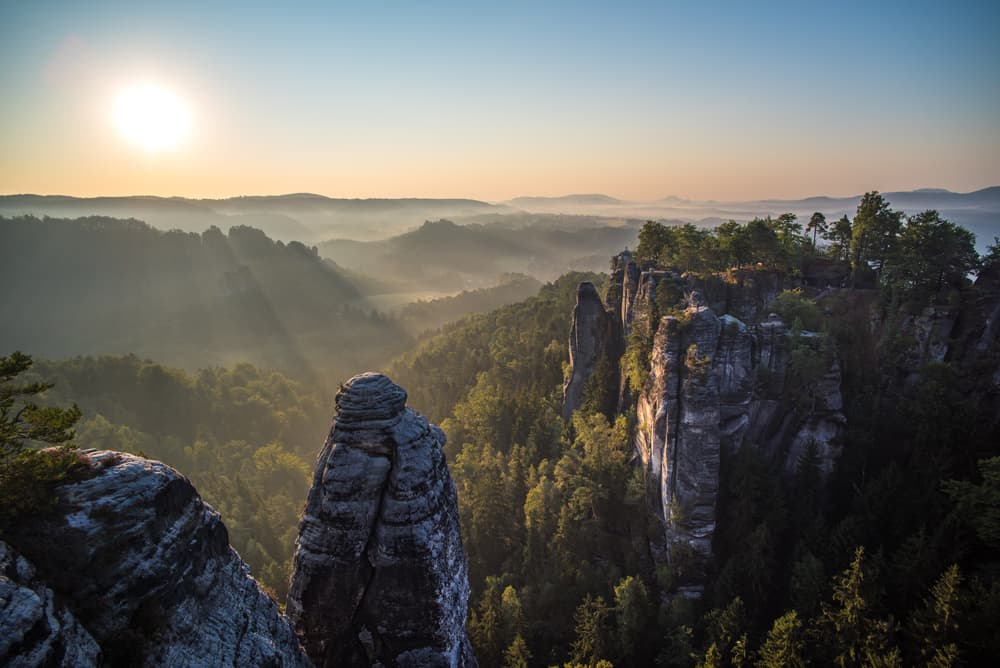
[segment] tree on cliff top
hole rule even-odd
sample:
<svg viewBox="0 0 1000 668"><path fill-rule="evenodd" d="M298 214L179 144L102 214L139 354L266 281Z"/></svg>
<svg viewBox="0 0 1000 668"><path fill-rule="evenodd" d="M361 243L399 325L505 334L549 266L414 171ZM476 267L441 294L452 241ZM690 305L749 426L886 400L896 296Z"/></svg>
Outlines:
<svg viewBox="0 0 1000 668"><path fill-rule="evenodd" d="M902 212L892 210L888 202L876 190L865 194L858 206L852 227L851 257L856 281L859 270L870 267L875 270L877 278L881 278L883 268L893 249L902 224Z"/></svg>
<svg viewBox="0 0 1000 668"><path fill-rule="evenodd" d="M960 287L967 282L967 276L979 267L980 262L975 247L975 236L967 230L951 222L941 218L937 211L929 210L910 217L899 236L891 263L885 267L889 284L907 294L934 295L946 286Z"/></svg>
<svg viewBox="0 0 1000 668"><path fill-rule="evenodd" d="M815 249L817 239L817 235L825 236L828 229L826 219L824 214L820 212L814 212L806 226L806 232L812 231L812 243Z"/></svg>
<svg viewBox="0 0 1000 668"><path fill-rule="evenodd" d="M31 356L15 352L8 356L0 356L0 528L22 513L46 509L53 501L50 495L50 485L65 478L78 459L69 451L39 451L31 446L38 444L65 444L74 437L73 426L82 415L76 404L72 408L42 407L30 400L50 388L52 384L41 382L15 383L15 379L32 366Z"/></svg>

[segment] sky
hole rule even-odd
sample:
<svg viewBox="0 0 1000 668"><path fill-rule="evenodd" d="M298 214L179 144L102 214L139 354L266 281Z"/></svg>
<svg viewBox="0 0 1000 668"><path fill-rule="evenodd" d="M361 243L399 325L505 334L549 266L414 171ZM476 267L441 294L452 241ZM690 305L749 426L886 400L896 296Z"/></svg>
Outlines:
<svg viewBox="0 0 1000 668"><path fill-rule="evenodd" d="M462 197L498 201L517 196L599 192L636 201L670 196L724 200L798 197L941 187L963 192L1000 184L1000 2L808 2L443 2L49 2L0 2L0 194L31 193L87 196L141 194L196 197L313 192L336 197ZM122 96L152 87L169 101L130 119L149 134L145 143L123 129ZM176 142L158 141L174 127Z"/></svg>

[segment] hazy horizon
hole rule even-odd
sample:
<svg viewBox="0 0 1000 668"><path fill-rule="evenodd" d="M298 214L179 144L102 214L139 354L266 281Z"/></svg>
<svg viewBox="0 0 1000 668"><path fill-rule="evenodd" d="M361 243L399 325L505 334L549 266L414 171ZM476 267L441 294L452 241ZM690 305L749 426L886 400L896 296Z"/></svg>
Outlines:
<svg viewBox="0 0 1000 668"><path fill-rule="evenodd" d="M723 4L512 5L477 7L451 3L329 7L308 3L286 8L249 8L231 3L134 6L40 2L0 8L0 86L6 101L0 116L0 192L104 196L135 194L213 198L259 193L315 192L338 198L459 197L497 202L520 196L606 193L632 201L649 201L673 195L698 200L796 199L811 196L938 187L965 193L1000 183L1000 46L990 29L1000 21L1000 5L980 1L938 7L899 2L809 7L783 2L764 5Z"/></svg>
<svg viewBox="0 0 1000 668"><path fill-rule="evenodd" d="M990 184L969 190L956 190L930 185L902 188L886 188L870 187L858 192L842 193L818 192L793 196L776 196L765 194L758 196L736 199L694 198L674 193L648 198L633 198L619 197L616 193L603 191L579 192L523 193L501 199L478 198L464 195L439 195L431 196L415 194L361 196L346 194L334 194L302 190L283 192L251 192L200 196L172 193L167 194L144 192L97 194L84 194L64 192L40 192L36 191L0 192L0 197L26 196L61 197L84 199L149 198L199 200L209 201L248 198L277 198L301 196L314 196L337 200L470 200L493 204L502 204L518 200L545 199L557 200L578 197L608 197L625 204L656 204L672 199L694 203L715 203L722 204L752 202L763 202L787 200L792 202L817 198L844 199L859 197L868 191L913 193L942 191L962 195L1000 187L1000 184Z"/></svg>

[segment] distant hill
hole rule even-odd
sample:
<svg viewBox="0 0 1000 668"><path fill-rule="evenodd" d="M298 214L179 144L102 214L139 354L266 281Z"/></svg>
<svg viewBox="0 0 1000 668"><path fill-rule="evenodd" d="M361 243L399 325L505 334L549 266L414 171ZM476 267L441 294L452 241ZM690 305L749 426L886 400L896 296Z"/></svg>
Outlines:
<svg viewBox="0 0 1000 668"><path fill-rule="evenodd" d="M543 223L524 226L508 226L497 223L486 225L461 225L445 220L426 223L416 230L381 241L361 242L340 238L319 244L320 254L349 269L381 277L386 277L425 289L458 290L491 286L498 274L514 272L526 274L542 280L551 280L568 271L606 270L607 257L624 247L636 245L638 226L590 226L566 230Z"/></svg>
<svg viewBox="0 0 1000 668"><path fill-rule="evenodd" d="M574 194L565 196L549 197L517 197L504 203L515 208L539 209L563 211L568 207L616 206L626 203L621 200L602 194Z"/></svg>
<svg viewBox="0 0 1000 668"><path fill-rule="evenodd" d="M337 199L311 194L293 194L274 196L253 196L222 199L195 199L140 196L83 198L64 196L16 195L0 196L0 215L13 216L27 215L61 217L103 216L140 219L161 230L177 229L199 233L214 225L222 229L237 225L254 226L277 240L311 242L336 236L363 239L384 238L416 226L428 219L465 216L493 212L509 212L508 208L468 199Z"/></svg>
<svg viewBox="0 0 1000 668"><path fill-rule="evenodd" d="M571 231L585 227L637 227L644 220L692 222L704 227L730 219L744 222L756 216L777 215L788 211L804 218L819 210L829 218L854 213L862 194L845 197L818 196L799 199L765 199L742 201L699 201L670 196L653 201L629 201L602 194L575 194L558 197L521 197L495 204L469 199L402 198L398 199L342 199L307 193L249 196L220 199L195 199L140 196L84 198L61 196L17 195L0 196L0 215L27 215L63 217L104 216L141 219L158 229L201 232L214 225L223 230L240 225L261 229L272 239L312 244L332 239L362 241L385 240L419 228L424 222L446 219L461 225L483 224L522 229L554 228ZM938 188L883 193L893 206L909 214L932 208L977 234L980 250L1000 232L1000 185L967 193L958 193ZM503 267L503 271L524 271L524 263Z"/></svg>
<svg viewBox="0 0 1000 668"><path fill-rule="evenodd" d="M331 262L321 259L314 250L298 242L280 243L251 227L234 227L226 234L214 227L202 233L161 232L140 221L94 217L74 220L24 218L0 219L0 312L5 320L0 332L0 351L21 350L40 357L65 357L79 354L130 353L189 368L248 361L301 376L313 374L340 379L368 367L405 347L408 338L394 325L360 307L365 286L359 286Z"/></svg>
<svg viewBox="0 0 1000 668"><path fill-rule="evenodd" d="M544 284L534 278L520 274L509 274L503 276L498 284L492 287L463 291L456 295L430 300L422 300L410 303L398 310L394 315L407 330L414 334L418 334L435 329L471 314L486 312L533 297Z"/></svg>

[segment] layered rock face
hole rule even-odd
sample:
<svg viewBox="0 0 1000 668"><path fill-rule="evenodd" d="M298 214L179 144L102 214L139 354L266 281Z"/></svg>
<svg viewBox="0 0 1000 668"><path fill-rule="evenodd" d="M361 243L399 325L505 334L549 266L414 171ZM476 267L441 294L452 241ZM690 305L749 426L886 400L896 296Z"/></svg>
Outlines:
<svg viewBox="0 0 1000 668"><path fill-rule="evenodd" d="M458 521L456 493L443 456L444 433L406 405L406 392L381 374L356 375L342 387L336 398L338 414L317 463L314 481L300 526L287 610L315 666L476 666L465 630L469 586Z"/></svg>
<svg viewBox="0 0 1000 668"><path fill-rule="evenodd" d="M34 608L21 613L18 629L37 619L33 628L13 650L17 655L6 657L12 664L37 665L29 656L52 656L52 665L86 665L102 661L111 665L217 665L305 667L310 665L289 623L275 604L250 576L249 569L228 544L228 534L217 513L203 502L188 480L164 464L112 451L83 451L87 470L82 479L59 486L59 511L12 526L5 535L22 556L7 556L1 587L15 587L14 595L25 601L35 595ZM38 644L38 637L46 633L52 642Z"/></svg>
<svg viewBox="0 0 1000 668"><path fill-rule="evenodd" d="M841 407L839 366L834 362L818 385L816 404L805 417L795 412L789 401L782 397L784 375L789 364L790 335L777 317L752 328L728 314L718 318L704 303L700 292L691 293L691 304L681 317L663 316L654 337L649 381L637 399L638 426L634 442L642 464L649 471L651 506L664 525L664 543L652 546L664 561L683 570L677 573L682 595L698 596L702 590L715 529L721 458L740 447L756 447L783 461L786 469L791 473L812 444L817 451L821 473L830 473L841 449L845 423Z"/></svg>
<svg viewBox="0 0 1000 668"><path fill-rule="evenodd" d="M636 437L636 446L654 481L656 504L666 532L666 559L675 564L683 550L697 555L696 563L710 556L715 522L715 507L719 481L721 404L719 375L712 369L721 327L720 320L705 306L692 306L686 314L687 322L682 325L676 317L668 316L662 319L654 341L648 391L640 396L637 409L639 421ZM681 586L698 579L695 573L685 573Z"/></svg>
<svg viewBox="0 0 1000 668"><path fill-rule="evenodd" d="M574 411L580 408L585 387L602 357L611 356L611 347L617 345L615 339L619 338L611 328L616 319L606 311L604 304L593 284L589 282L582 282L578 288L577 301L574 308L570 336L569 352L571 372L564 385L563 418L568 420Z"/></svg>
<svg viewBox="0 0 1000 668"><path fill-rule="evenodd" d="M9 545L0 540L0 629L4 630L0 638L0 663L6 666L28 668L36 666L75 666L84 668L102 665L102 655L99 645L63 604L56 601L54 592L38 579L35 567L23 557L15 553Z"/></svg>
<svg viewBox="0 0 1000 668"><path fill-rule="evenodd" d="M703 588L715 528L721 459L742 447L757 447L791 474L811 447L815 450L821 475L830 475L840 454L847 424L842 409L840 368L836 359L822 356L822 336L805 332L794 339L778 316L759 317L784 287L781 276L772 272L744 272L729 282L718 277L694 279L664 269L639 270L630 252L615 257L608 294L609 312L618 318L623 337L635 329L653 333L648 380L642 388L619 386L619 412L626 413L634 406L639 420L634 442L641 465L647 469L649 507L663 525L662 538L650 541L655 558L674 567L682 595L698 596ZM794 346L810 348L829 367L811 382L811 403L803 407L785 389ZM655 314L668 309L675 314L686 300L687 308L679 314L656 318Z"/></svg>

